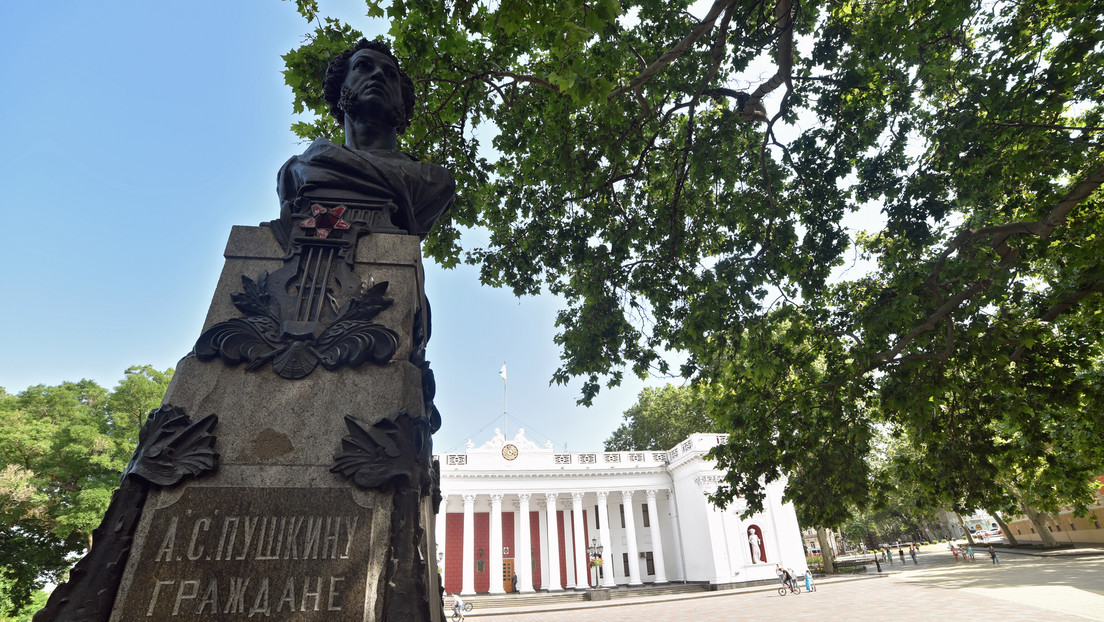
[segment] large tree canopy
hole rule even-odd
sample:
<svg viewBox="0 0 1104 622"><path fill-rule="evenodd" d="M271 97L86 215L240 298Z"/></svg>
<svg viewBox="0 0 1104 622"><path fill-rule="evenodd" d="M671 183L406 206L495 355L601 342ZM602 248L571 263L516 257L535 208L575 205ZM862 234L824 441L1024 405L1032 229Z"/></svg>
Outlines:
<svg viewBox="0 0 1104 622"><path fill-rule="evenodd" d="M711 417L709 404L693 388L668 385L657 388L645 388L638 397L638 402L622 414L624 421L605 441L605 451L669 450L692 434L715 432L720 428Z"/></svg>
<svg viewBox="0 0 1104 622"><path fill-rule="evenodd" d="M91 381L67 382L57 386L32 386L15 396L0 390L0 617L16 614L30 603L33 592L47 580L58 582L71 565L71 557L90 547L92 532L100 523L134 449L146 412L159 406L173 371L160 372L147 365L128 368L118 386L110 392Z"/></svg>
<svg viewBox="0 0 1104 622"><path fill-rule="evenodd" d="M1101 468L1100 293L1104 288L1104 212L1099 187L1104 181L1104 7L1100 1L790 0L562 0L558 2L366 0L368 16L390 18L392 43L420 96L415 121L402 139L405 151L452 167L460 184L458 202L426 245L426 252L446 266L462 260L480 265L483 282L525 295L546 289L565 301L558 321L563 363L553 380L583 379L582 402L627 372L667 371L666 351L686 357L680 371L710 394L714 417L731 436L715 454L729 475L718 501L745 494L750 512L761 502L761 482L786 474L818 524L840 524L842 508L869 500L874 432L907 437L918 451L897 466L930 476L923 489L954 504L999 506L1017 499L1052 508L1057 484L1066 503L1085 498L1088 471ZM351 26L319 17L315 1L297 0L301 12L318 26L303 46L285 56L303 137L338 135L317 90L325 57L358 36ZM829 276L853 244L878 265L873 274L832 284ZM841 218L863 207L880 209L886 225L851 240ZM490 231L487 243L465 248L462 233L475 225Z"/></svg>

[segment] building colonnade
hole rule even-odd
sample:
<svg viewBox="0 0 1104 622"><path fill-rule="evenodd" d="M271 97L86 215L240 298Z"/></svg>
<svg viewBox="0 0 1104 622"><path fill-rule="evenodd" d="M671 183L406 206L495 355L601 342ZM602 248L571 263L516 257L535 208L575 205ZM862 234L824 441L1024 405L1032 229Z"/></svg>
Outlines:
<svg viewBox="0 0 1104 622"><path fill-rule="evenodd" d="M678 545L672 535L678 532L669 489L650 488L631 490L605 490L534 492L444 492L436 524L437 560L447 592L463 594L579 590L595 584L605 587L668 582L669 569L679 581ZM588 546L601 544L603 565L599 568L589 567Z"/></svg>

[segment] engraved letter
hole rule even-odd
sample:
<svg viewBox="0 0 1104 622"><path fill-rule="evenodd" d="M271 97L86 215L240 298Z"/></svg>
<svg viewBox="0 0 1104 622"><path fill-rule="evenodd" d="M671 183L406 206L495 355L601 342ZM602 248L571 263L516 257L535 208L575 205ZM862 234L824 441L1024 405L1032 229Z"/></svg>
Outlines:
<svg viewBox="0 0 1104 622"><path fill-rule="evenodd" d="M266 576L262 581L253 606L248 616L252 618L255 613L260 613L267 617L271 614L268 601L269 591L269 580Z"/></svg>
<svg viewBox="0 0 1104 622"><path fill-rule="evenodd" d="M298 552L298 542L297 544L298 533L302 525L303 517L291 517L288 522L287 531L287 547L284 553L284 559L299 559Z"/></svg>
<svg viewBox="0 0 1104 622"><path fill-rule="evenodd" d="M224 613L245 613L244 599L246 590L250 580L249 578L244 579L232 577L229 580L229 596L226 605L224 609Z"/></svg>
<svg viewBox="0 0 1104 622"><path fill-rule="evenodd" d="M309 517L307 525L302 559L318 559L320 537L322 520L321 517Z"/></svg>
<svg viewBox="0 0 1104 622"><path fill-rule="evenodd" d="M309 587L310 577L306 577L304 583L303 595L301 599L301 604L300 611L307 611L307 598L314 598L314 604L313 611L319 611L320 603L321 583L322 579L320 576L316 578L316 591L312 592L308 592Z"/></svg>
<svg viewBox="0 0 1104 622"><path fill-rule="evenodd" d="M210 605L212 614L217 614L218 610L218 601L217 580L212 579L196 614L202 614L207 605Z"/></svg>
<svg viewBox="0 0 1104 622"><path fill-rule="evenodd" d="M326 534L323 546L322 559L338 559L338 539L341 521L340 517L336 517L332 522L333 531L331 534L331 518L327 516L325 531Z"/></svg>
<svg viewBox="0 0 1104 622"><path fill-rule="evenodd" d="M188 559L191 561L199 560L202 555L205 547L201 545L196 551L196 544L201 526L204 533L209 529L210 519L206 518L202 518L196 522L193 532L187 555Z"/></svg>
<svg viewBox="0 0 1104 622"><path fill-rule="evenodd" d="M335 597L339 596L336 583L345 581L345 577L336 577L330 576L330 587L327 611L340 611L341 609L340 605L334 605Z"/></svg>
<svg viewBox="0 0 1104 622"><path fill-rule="evenodd" d="M253 535L260 517L253 517L251 521L250 517L245 517L244 536L243 548L241 554L234 559L239 560L243 560L247 556Z"/></svg>
<svg viewBox="0 0 1104 622"><path fill-rule="evenodd" d="M171 585L176 581L172 580L164 581L158 580L155 585L147 612L146 616L148 617L152 616L155 608L161 586L164 585Z"/></svg>
<svg viewBox="0 0 1104 622"><path fill-rule="evenodd" d="M155 558L156 562L165 561L173 561L173 549L175 545L175 539L178 517L173 517L167 530L157 554ZM164 555L164 561L162 558Z"/></svg>
<svg viewBox="0 0 1104 622"><path fill-rule="evenodd" d="M238 517L227 517L224 522L215 559L218 560L226 559L227 560L231 559L233 549L239 520ZM226 549L225 557L223 557L224 543L225 543L228 529L230 536L229 543ZM233 528L230 527L231 522L233 522Z"/></svg>
<svg viewBox="0 0 1104 622"><path fill-rule="evenodd" d="M276 517L271 517L268 529L268 536L267 541L264 540L263 527L261 539L258 544L256 560L278 560L281 546L283 541L283 528L287 518L282 518L279 529L276 528L277 522ZM275 551L272 550L275 543ZM262 544L264 549L262 554Z"/></svg>
<svg viewBox="0 0 1104 622"><path fill-rule="evenodd" d="M181 582L175 602L172 615L178 615L179 613L181 601L185 599L193 599L198 596L199 582L198 580L190 580ZM191 591L189 594L185 594L185 588L189 586L191 587Z"/></svg>
<svg viewBox="0 0 1104 622"><path fill-rule="evenodd" d="M355 515L351 517L345 517L345 523L347 535L347 543L344 552L341 556L342 559L347 559L350 557L351 547L354 537L359 517Z"/></svg>
<svg viewBox="0 0 1104 622"><path fill-rule="evenodd" d="M282 611L283 603L287 602L289 605L289 611L293 612L295 610L294 599L294 583L293 579L289 577L286 582L284 591L278 604L276 612L278 613Z"/></svg>

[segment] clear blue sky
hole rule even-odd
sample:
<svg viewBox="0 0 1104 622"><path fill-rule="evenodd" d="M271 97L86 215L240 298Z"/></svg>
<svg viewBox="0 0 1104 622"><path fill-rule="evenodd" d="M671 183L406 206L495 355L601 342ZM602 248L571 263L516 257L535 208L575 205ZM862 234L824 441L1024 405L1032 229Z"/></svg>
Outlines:
<svg viewBox="0 0 1104 622"><path fill-rule="evenodd" d="M304 147L288 129L293 120L290 90L283 84L281 55L296 46L309 28L290 3L276 0L113 0L106 2L50 0L39 2L6 2L0 10L0 202L6 221L0 244L0 327L0 385L13 394L30 386L87 378L112 388L129 365L175 367L197 338L223 262L221 254L232 225L254 225L278 215L274 178L281 163ZM575 450L599 449L644 384L634 380L599 397L593 409L574 406L579 386L548 386L559 352L552 342L557 301L549 297L519 300L507 292L481 287L473 267L444 271L427 264L427 291L434 307L434 334L427 354L435 368L444 426L434 439L436 451L456 450L468 437L481 444L502 423L503 385L497 371L508 362L510 435L522 424L532 439ZM364 18L362 0L322 1L323 14L342 16L370 37L387 26Z"/></svg>

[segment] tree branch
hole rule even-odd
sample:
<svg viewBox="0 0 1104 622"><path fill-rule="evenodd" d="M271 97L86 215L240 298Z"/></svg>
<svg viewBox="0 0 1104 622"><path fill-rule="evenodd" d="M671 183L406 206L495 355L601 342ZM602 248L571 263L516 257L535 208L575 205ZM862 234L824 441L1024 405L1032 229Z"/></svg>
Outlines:
<svg viewBox="0 0 1104 622"><path fill-rule="evenodd" d="M1001 255L1001 260L992 272L996 272L1007 268L1019 259L1019 250L1008 246L1006 240L1011 234L1026 233L1045 239L1051 235L1055 229L1065 221L1071 210L1104 183L1104 166L1090 173L1057 202L1042 220L1033 222L1018 222L964 231L957 236L940 255L928 278L935 283L948 257L966 244L967 240L986 235L993 235L991 246ZM964 302L991 286L991 279L984 279L973 283L963 291L947 300L934 312L900 339L891 349L872 355L865 367L868 372L882 362L893 362L901 351L920 335L933 329L939 321L945 318L949 321L949 315Z"/></svg>
<svg viewBox="0 0 1104 622"><path fill-rule="evenodd" d="M1068 293L1039 317L1042 322L1052 322L1057 319L1060 315L1074 306L1084 298L1094 293L1104 292L1104 279L1100 279L1089 284L1075 291ZM1021 344L1017 346L1010 358L1011 361L1018 361L1026 350L1026 346Z"/></svg>
<svg viewBox="0 0 1104 622"><path fill-rule="evenodd" d="M642 71L626 85L621 86L615 89L609 94L608 99L612 100L639 87L661 70L680 56L711 29L723 11L734 4L734 0L715 0L704 19L685 37L670 50L661 56Z"/></svg>
<svg viewBox="0 0 1104 622"><path fill-rule="evenodd" d="M778 41L778 67L775 75L758 87L751 95L745 106L745 111L753 111L760 103L762 98L783 84L789 82L792 69L793 51L793 37L792 0L778 0L775 9L775 27L780 33Z"/></svg>

